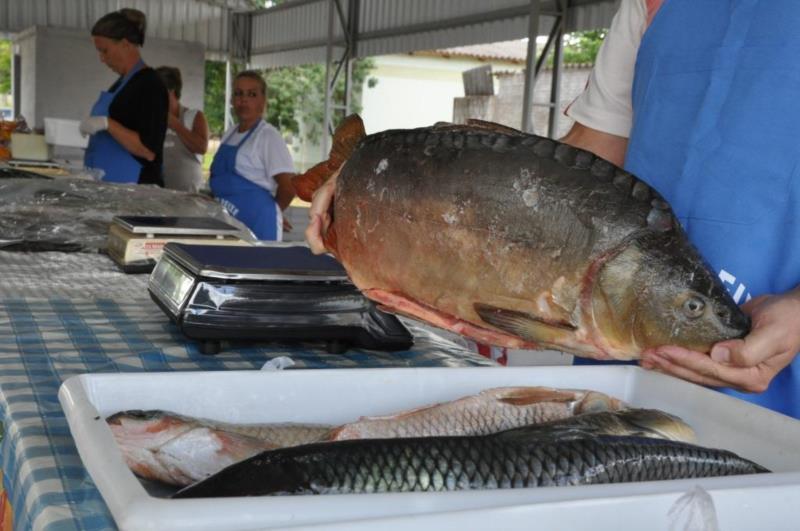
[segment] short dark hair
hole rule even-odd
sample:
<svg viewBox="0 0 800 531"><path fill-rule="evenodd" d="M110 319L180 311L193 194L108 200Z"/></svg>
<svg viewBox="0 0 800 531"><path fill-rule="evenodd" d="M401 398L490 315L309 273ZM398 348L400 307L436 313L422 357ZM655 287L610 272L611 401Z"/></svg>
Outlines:
<svg viewBox="0 0 800 531"><path fill-rule="evenodd" d="M161 66L156 68L156 72L160 77L167 89L173 91L177 99L180 101L182 89L182 76L180 71L178 68L169 66Z"/></svg>
<svg viewBox="0 0 800 531"><path fill-rule="evenodd" d="M245 70L239 73L234 77L234 82L241 78L245 78L254 80L258 82L261 89L263 95L266 97L266 93L267 89L266 83L261 74L256 71L252 70Z"/></svg>
<svg viewBox="0 0 800 531"><path fill-rule="evenodd" d="M136 45L143 46L145 41L146 21L146 17L144 13L138 10L129 8L122 9L109 13L97 20L91 30L91 35L118 40L124 39Z"/></svg>

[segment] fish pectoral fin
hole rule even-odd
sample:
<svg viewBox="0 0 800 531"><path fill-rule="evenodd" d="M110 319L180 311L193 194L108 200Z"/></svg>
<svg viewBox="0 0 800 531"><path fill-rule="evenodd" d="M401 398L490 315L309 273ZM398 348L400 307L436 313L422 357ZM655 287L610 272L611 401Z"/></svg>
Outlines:
<svg viewBox="0 0 800 531"><path fill-rule="evenodd" d="M568 343L568 341L577 329L573 324L567 322L546 320L533 314L500 308L482 303L474 303L474 309L483 321L505 331L532 342L556 345Z"/></svg>
<svg viewBox="0 0 800 531"><path fill-rule="evenodd" d="M515 389L499 399L500 402L510 405L517 406L525 406L537 403L548 402L557 402L559 403L576 401L576 393L573 392L541 387L533 387L524 389Z"/></svg>

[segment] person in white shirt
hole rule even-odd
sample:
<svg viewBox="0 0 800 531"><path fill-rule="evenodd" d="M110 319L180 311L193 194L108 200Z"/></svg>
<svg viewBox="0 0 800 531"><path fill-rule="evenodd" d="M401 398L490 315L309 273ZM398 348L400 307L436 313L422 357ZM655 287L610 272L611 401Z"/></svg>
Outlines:
<svg viewBox="0 0 800 531"><path fill-rule="evenodd" d="M258 73L253 71L244 71L235 76L233 106L239 123L226 131L211 166L210 185L212 193L228 211L232 215L248 226L260 240L282 240L283 224L282 211L288 207L295 195L291 179L294 174L293 162L287 146L278 130L263 119L266 106L266 83Z"/></svg>
<svg viewBox="0 0 800 531"><path fill-rule="evenodd" d="M169 96L168 127L164 143L163 162L164 183L166 188L197 193L200 189L202 184L202 156L207 152L209 135L208 124L202 111L185 107L180 102L182 90L182 77L179 68L162 66L155 70L166 86Z"/></svg>

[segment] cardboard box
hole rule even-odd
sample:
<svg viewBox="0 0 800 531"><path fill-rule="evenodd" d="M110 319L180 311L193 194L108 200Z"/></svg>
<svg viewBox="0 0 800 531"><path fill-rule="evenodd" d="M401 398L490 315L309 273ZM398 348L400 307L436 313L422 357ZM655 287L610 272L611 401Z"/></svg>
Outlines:
<svg viewBox="0 0 800 531"><path fill-rule="evenodd" d="M712 495L721 530L783 529L796 524L792 509L800 499L800 421L690 383L632 366L364 369L108 374L91 374L72 377L62 385L59 397L82 460L121 529L267 529L339 524L339 529L411 529L415 531L453 529L635 529L670 530L669 510L683 494L698 485ZM589 486L434 493L298 496L174 500L151 497L125 465L104 418L127 409L159 409L235 423L301 422L337 424L351 421L362 415L380 415L462 397L488 388L511 385L541 385L565 388L587 388L611 394L635 406L658 408L682 417L697 431L699 445L728 449L771 469L775 473L731 477Z"/></svg>
<svg viewBox="0 0 800 531"><path fill-rule="evenodd" d="M50 160L49 148L45 140L45 135L11 132L11 150L12 158L20 160L45 161Z"/></svg>

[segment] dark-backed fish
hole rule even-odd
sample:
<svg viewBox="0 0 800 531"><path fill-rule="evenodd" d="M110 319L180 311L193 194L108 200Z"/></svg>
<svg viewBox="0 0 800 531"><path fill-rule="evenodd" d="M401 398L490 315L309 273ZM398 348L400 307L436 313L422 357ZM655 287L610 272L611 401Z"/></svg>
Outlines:
<svg viewBox="0 0 800 531"><path fill-rule="evenodd" d="M745 336L751 324L689 241L666 201L654 190L631 174L586 151L562 143L493 124L446 125L407 130L392 130L366 136L360 118L352 115L336 131L330 158L294 180L299 196L305 199L329 177L338 172L331 227L326 236L326 245L343 264L353 282L370 298L388 309L417 318L486 343L515 348L552 348L598 359L635 359L648 348L671 344L706 353L718 341Z"/></svg>
<svg viewBox="0 0 800 531"><path fill-rule="evenodd" d="M271 495L285 494L328 494L439 491L581 485L721 476L767 472L764 468L729 451L705 448L687 443L632 435L607 435L597 430L552 423L549 428L533 425L484 436L354 440L313 444L291 448L268 451L231 466L208 478L176 493L177 498Z"/></svg>

